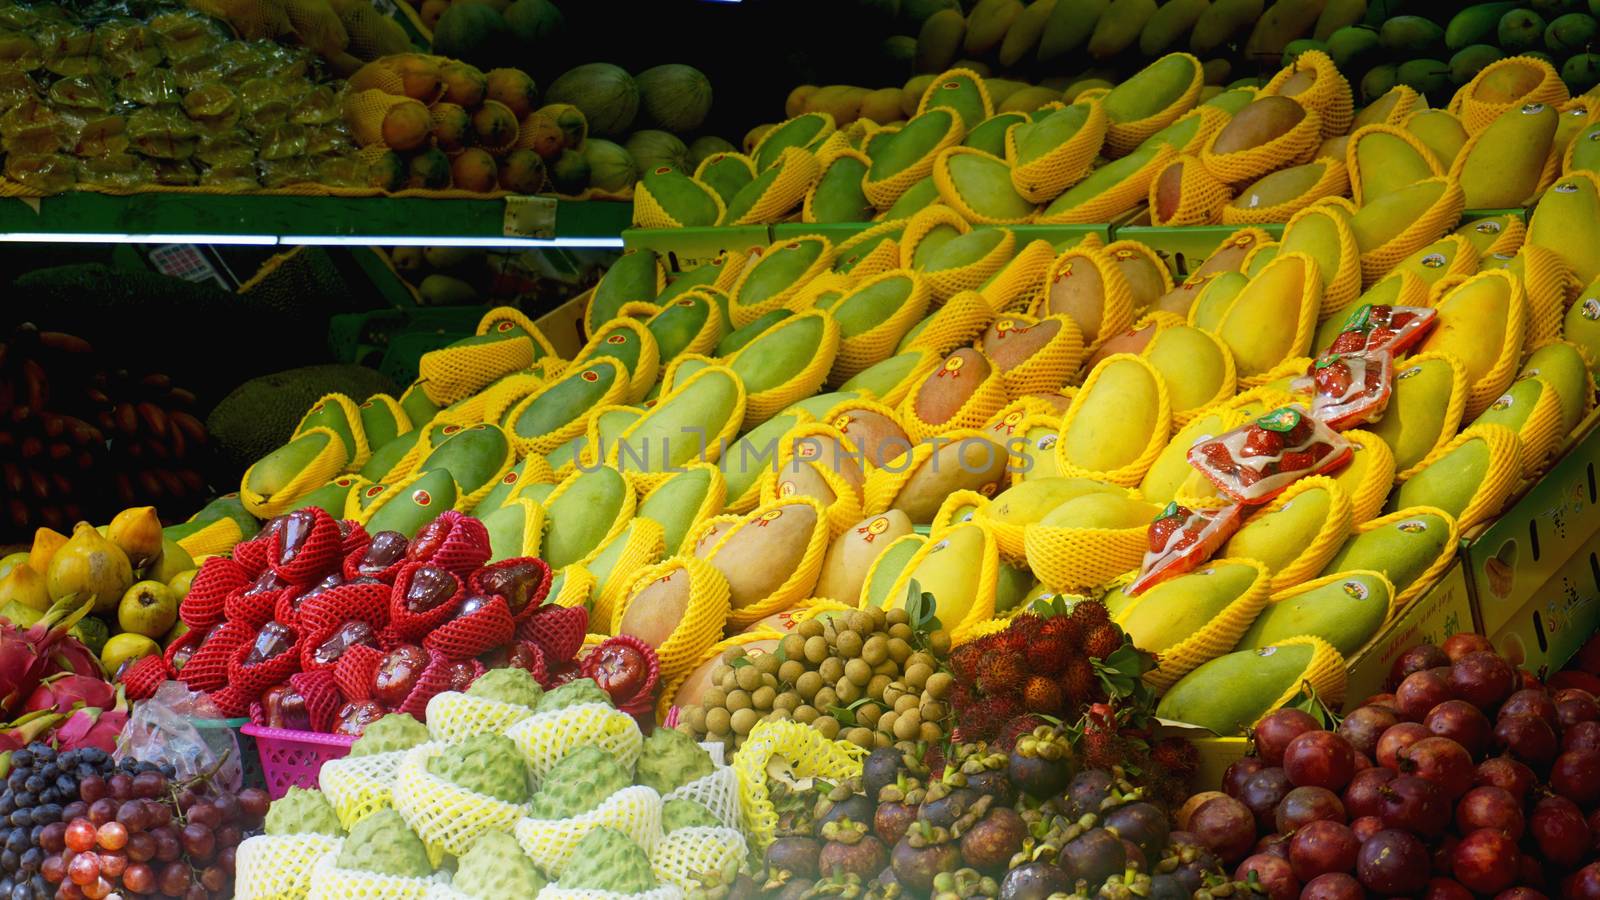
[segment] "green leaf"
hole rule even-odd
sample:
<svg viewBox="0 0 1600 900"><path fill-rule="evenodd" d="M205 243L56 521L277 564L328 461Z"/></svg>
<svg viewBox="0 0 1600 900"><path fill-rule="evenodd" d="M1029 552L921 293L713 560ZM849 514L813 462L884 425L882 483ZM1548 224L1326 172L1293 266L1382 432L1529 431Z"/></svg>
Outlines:
<svg viewBox="0 0 1600 900"><path fill-rule="evenodd" d="M827 708L828 714L834 717L842 727L854 727L857 723L855 716L851 708L847 707L831 706Z"/></svg>
<svg viewBox="0 0 1600 900"><path fill-rule="evenodd" d="M730 667L736 669L748 666L753 665L753 660L748 656L743 656L738 658L737 658L730 663Z"/></svg>

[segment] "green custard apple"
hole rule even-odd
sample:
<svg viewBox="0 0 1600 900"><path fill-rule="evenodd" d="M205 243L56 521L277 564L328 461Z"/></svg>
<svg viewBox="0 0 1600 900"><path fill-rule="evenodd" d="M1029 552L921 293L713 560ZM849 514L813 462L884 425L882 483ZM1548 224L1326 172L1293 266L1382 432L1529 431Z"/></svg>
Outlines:
<svg viewBox="0 0 1600 900"><path fill-rule="evenodd" d="M402 877L429 878L434 871L423 843L394 809L384 809L369 815L356 824L345 841L337 861L338 868Z"/></svg>
<svg viewBox="0 0 1600 900"><path fill-rule="evenodd" d="M571 890L582 889L627 894L642 893L656 888L658 884L646 852L620 831L602 826L591 830L578 844L560 880L560 887Z"/></svg>
<svg viewBox="0 0 1600 900"><path fill-rule="evenodd" d="M470 737L458 744L448 746L438 755L428 760L427 768L430 773L467 790L513 804L526 802L530 794L530 776L525 759L512 741L502 735L484 734Z"/></svg>
<svg viewBox="0 0 1600 900"><path fill-rule="evenodd" d="M570 818L596 808L613 794L633 784L632 776L612 755L592 745L583 745L568 753L547 774L540 789L529 803L529 816L538 819L561 819Z"/></svg>
<svg viewBox="0 0 1600 900"><path fill-rule="evenodd" d="M673 799L663 804L662 815L662 830L667 833L683 828L692 827L720 827L722 824L710 810L700 803L686 799Z"/></svg>
<svg viewBox="0 0 1600 900"><path fill-rule="evenodd" d="M587 678L578 678L545 693L540 699L535 709L537 713L543 713L583 704L604 703L612 706L611 698L594 680Z"/></svg>
<svg viewBox="0 0 1600 900"><path fill-rule="evenodd" d="M457 872L450 884L455 890L475 900L523 900L537 895L548 882L510 834L490 831L481 836L458 861Z"/></svg>
<svg viewBox="0 0 1600 900"><path fill-rule="evenodd" d="M341 838L345 832L335 811L321 791L290 787L284 796L271 804L265 820L265 833L269 835L320 834Z"/></svg>
<svg viewBox="0 0 1600 900"><path fill-rule="evenodd" d="M712 773L715 767L710 754L687 735L675 729L657 728L645 741L636 772L638 783L651 788L663 795Z"/></svg>
<svg viewBox="0 0 1600 900"><path fill-rule="evenodd" d="M477 679L465 692L469 695L529 708L537 708L545 692L528 671L518 668L503 668L489 671Z"/></svg>
<svg viewBox="0 0 1600 900"><path fill-rule="evenodd" d="M410 715L399 713L393 713L384 716L367 727L362 736L352 744L349 754L352 758L408 750L429 740L430 736L426 727Z"/></svg>

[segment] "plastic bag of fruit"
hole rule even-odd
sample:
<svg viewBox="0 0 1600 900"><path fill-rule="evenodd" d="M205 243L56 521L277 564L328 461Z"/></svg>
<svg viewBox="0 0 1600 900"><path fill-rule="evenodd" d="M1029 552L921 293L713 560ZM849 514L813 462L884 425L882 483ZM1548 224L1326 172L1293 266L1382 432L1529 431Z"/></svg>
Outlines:
<svg viewBox="0 0 1600 900"><path fill-rule="evenodd" d="M1232 536L1242 522L1245 506L1236 503L1214 508L1191 509L1175 502L1170 503L1148 528L1149 542L1138 576L1129 586L1127 594L1136 596L1162 582L1179 576L1200 567Z"/></svg>
<svg viewBox="0 0 1600 900"><path fill-rule="evenodd" d="M1291 405L1276 409L1246 425L1195 444L1187 453L1189 462L1230 499L1250 505L1266 503L1300 478L1327 472L1344 463L1353 453L1350 443L1299 405Z"/></svg>
<svg viewBox="0 0 1600 900"><path fill-rule="evenodd" d="M1343 431L1380 419L1386 409L1393 389L1394 379L1393 357L1386 351L1368 351L1359 353L1330 353L1318 359L1309 367L1306 377L1296 380L1295 387L1313 393L1313 415L1334 430Z"/></svg>
<svg viewBox="0 0 1600 900"><path fill-rule="evenodd" d="M1385 351L1393 355L1401 354L1421 340L1437 318L1437 311L1433 308L1366 304L1354 311L1342 326L1341 332L1324 354L1335 353L1342 354Z"/></svg>
<svg viewBox="0 0 1600 900"><path fill-rule="evenodd" d="M179 682L167 681L162 684L153 698L138 704L119 738L116 759L133 758L146 762L171 764L177 769L176 781L183 782L201 774L215 772L210 779L213 784L229 792L238 792L243 786L243 775L238 744L233 729L219 725L224 717L206 694L191 691ZM197 721L216 721L220 727L198 727Z"/></svg>

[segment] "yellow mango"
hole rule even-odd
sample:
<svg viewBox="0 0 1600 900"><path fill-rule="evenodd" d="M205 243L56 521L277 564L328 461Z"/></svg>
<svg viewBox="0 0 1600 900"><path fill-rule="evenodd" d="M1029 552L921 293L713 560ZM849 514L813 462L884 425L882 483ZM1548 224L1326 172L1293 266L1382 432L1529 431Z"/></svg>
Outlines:
<svg viewBox="0 0 1600 900"><path fill-rule="evenodd" d="M1451 174L1460 183L1468 209L1497 209L1523 206L1536 194L1559 120L1557 110L1547 104L1533 103L1509 108L1496 118L1465 147L1455 161Z"/></svg>
<svg viewBox="0 0 1600 900"><path fill-rule="evenodd" d="M1107 493L1088 493L1067 501L1054 508L1039 521L1042 525L1059 528L1107 529L1126 529L1146 526L1160 510L1152 504L1129 498L1125 494Z"/></svg>
<svg viewBox="0 0 1600 900"><path fill-rule="evenodd" d="M1466 390L1465 371L1451 360L1435 355L1431 357L1409 359L1396 368L1393 392L1384 415L1379 421L1364 427L1385 442L1393 452L1397 471L1403 472L1417 464L1459 425L1459 411L1454 422L1449 420L1448 412L1453 393Z"/></svg>
<svg viewBox="0 0 1600 900"><path fill-rule="evenodd" d="M1217 554L1226 557L1257 559L1275 573L1281 571L1301 556L1324 528L1335 505L1334 496L1327 488L1315 487L1300 492L1277 510L1260 512L1250 517ZM1342 526L1348 531L1350 524L1347 520Z"/></svg>
<svg viewBox="0 0 1600 900"><path fill-rule="evenodd" d="M1068 413L1070 424L1064 429L1058 449L1064 461L1079 468L1096 472L1112 471L1132 463L1145 452L1157 427L1163 425L1159 400L1159 376L1145 361L1127 354L1117 354L1102 361L1090 376L1091 381L1074 399Z"/></svg>
<svg viewBox="0 0 1600 900"><path fill-rule="evenodd" d="M1239 376L1244 378L1264 373L1287 359L1307 354L1322 295L1321 281L1315 261L1305 253L1278 254L1238 295L1223 317L1217 334L1234 355Z"/></svg>

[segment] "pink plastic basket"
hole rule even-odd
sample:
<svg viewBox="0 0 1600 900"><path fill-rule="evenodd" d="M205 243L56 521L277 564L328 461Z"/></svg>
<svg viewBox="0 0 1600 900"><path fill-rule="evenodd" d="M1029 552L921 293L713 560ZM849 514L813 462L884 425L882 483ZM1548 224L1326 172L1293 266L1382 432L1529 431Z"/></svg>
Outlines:
<svg viewBox="0 0 1600 900"><path fill-rule="evenodd" d="M281 798L291 786L310 789L318 787L318 776L323 762L346 757L355 738L349 736L273 728L246 723L240 731L254 738L268 792L273 800Z"/></svg>

